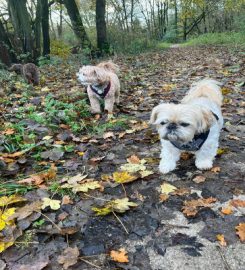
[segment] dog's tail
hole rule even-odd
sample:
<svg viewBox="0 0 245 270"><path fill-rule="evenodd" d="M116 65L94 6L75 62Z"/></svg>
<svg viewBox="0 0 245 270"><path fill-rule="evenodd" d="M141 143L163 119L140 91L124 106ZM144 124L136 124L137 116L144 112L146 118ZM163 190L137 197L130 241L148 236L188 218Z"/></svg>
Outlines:
<svg viewBox="0 0 245 270"><path fill-rule="evenodd" d="M99 67L103 68L108 71L118 74L119 72L119 66L112 62L113 61L108 61L106 62L102 62L97 65Z"/></svg>
<svg viewBox="0 0 245 270"><path fill-rule="evenodd" d="M209 79L204 79L200 81L192 84L191 88L186 96L183 98L182 103L186 103L196 98L204 97L209 99L215 103L219 106L223 105L222 104L223 98L220 86L222 85L221 83L215 80Z"/></svg>

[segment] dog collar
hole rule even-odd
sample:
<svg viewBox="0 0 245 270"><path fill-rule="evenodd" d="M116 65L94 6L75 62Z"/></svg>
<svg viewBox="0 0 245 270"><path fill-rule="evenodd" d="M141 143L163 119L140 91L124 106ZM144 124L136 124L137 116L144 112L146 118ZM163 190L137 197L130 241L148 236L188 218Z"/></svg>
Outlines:
<svg viewBox="0 0 245 270"><path fill-rule="evenodd" d="M194 136L193 140L185 144L182 144L176 141L170 141L175 147L181 150L188 151L198 151L202 146L205 142L208 137L210 130L210 129L205 132L198 134ZM212 112L212 113L218 122L219 118L216 114Z"/></svg>
<svg viewBox="0 0 245 270"><path fill-rule="evenodd" d="M104 99L105 97L108 93L111 87L111 82L109 81L108 85L103 89L100 91L99 91L91 85L90 86L93 92L99 96Z"/></svg>

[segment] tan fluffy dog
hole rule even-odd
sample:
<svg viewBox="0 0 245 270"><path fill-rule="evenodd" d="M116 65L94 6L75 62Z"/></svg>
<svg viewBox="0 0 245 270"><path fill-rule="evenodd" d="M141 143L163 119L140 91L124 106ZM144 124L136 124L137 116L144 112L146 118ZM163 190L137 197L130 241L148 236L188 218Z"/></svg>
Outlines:
<svg viewBox="0 0 245 270"><path fill-rule="evenodd" d="M119 69L117 65L109 61L110 62L103 62L95 66L88 65L81 68L77 74L78 79L83 85L87 85L87 91L91 106L91 112L97 114L101 113L100 100L104 100L105 104L105 111L111 114L113 111L114 103L119 103L120 87L120 83L118 78L117 73Z"/></svg>

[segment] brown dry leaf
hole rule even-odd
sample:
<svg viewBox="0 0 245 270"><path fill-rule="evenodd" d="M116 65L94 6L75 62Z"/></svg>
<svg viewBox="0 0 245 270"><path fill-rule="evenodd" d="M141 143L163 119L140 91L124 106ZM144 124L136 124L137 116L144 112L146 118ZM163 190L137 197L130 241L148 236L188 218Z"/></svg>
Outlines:
<svg viewBox="0 0 245 270"><path fill-rule="evenodd" d="M237 231L236 233L239 237L241 241L241 242L245 242L245 223L240 223L239 225L235 227Z"/></svg>
<svg viewBox="0 0 245 270"><path fill-rule="evenodd" d="M114 261L122 263L126 263L129 262L127 252L124 248L120 248L118 251L112 250L110 252L110 256L112 259Z"/></svg>
<svg viewBox="0 0 245 270"><path fill-rule="evenodd" d="M58 219L59 221L63 221L69 214L66 212L62 212L62 213L58 215Z"/></svg>
<svg viewBox="0 0 245 270"><path fill-rule="evenodd" d="M51 164L51 166L48 171L39 173L31 176L25 179L17 181L17 183L22 184L31 184L39 186L45 181L53 179L56 177L57 169L57 167L53 164Z"/></svg>
<svg viewBox="0 0 245 270"><path fill-rule="evenodd" d="M216 236L217 240L218 240L220 245L225 247L226 245L227 247L227 243L225 239L223 234L219 234L217 235Z"/></svg>
<svg viewBox="0 0 245 270"><path fill-rule="evenodd" d="M245 207L245 201L243 200L237 199L232 200L230 201L230 205L231 205L237 208L238 207Z"/></svg>
<svg viewBox="0 0 245 270"><path fill-rule="evenodd" d="M191 190L187 188L181 188L176 190L171 194L174 195L182 196L185 195L190 194Z"/></svg>
<svg viewBox="0 0 245 270"><path fill-rule="evenodd" d="M196 200L185 201L182 209L184 214L189 217L194 216L198 213L199 208L204 207L209 207L213 206L211 204L217 201L217 199L210 197L211 198L204 199L204 198Z"/></svg>
<svg viewBox="0 0 245 270"><path fill-rule="evenodd" d="M232 135L228 135L227 138L231 140L240 141L240 139L236 136Z"/></svg>
<svg viewBox="0 0 245 270"><path fill-rule="evenodd" d="M62 255L59 256L57 261L58 261L59 264L62 264L64 269L68 269L71 266L77 263L79 255L79 251L77 247L72 248L70 247L69 247L65 249Z"/></svg>
<svg viewBox="0 0 245 270"><path fill-rule="evenodd" d="M10 220L17 218L17 220L21 220L24 219L29 216L34 212L38 211L41 209L42 203L41 201L36 201L32 203L24 206L25 207L18 208L15 213L15 214L10 217Z"/></svg>
<svg viewBox="0 0 245 270"><path fill-rule="evenodd" d="M228 206L228 207L223 208L221 209L221 213L223 213L225 215L229 215L233 213L233 212L232 208Z"/></svg>
<svg viewBox="0 0 245 270"><path fill-rule="evenodd" d="M206 182L205 181L206 179L207 178L201 175L199 175L197 176L193 179L193 182L198 183Z"/></svg>
<svg viewBox="0 0 245 270"><path fill-rule="evenodd" d="M1 134L6 135L10 135L15 133L15 130L11 128L9 128L1 132Z"/></svg>
<svg viewBox="0 0 245 270"><path fill-rule="evenodd" d="M135 155L133 155L131 156L127 159L128 164L129 163L136 164L140 164L140 159Z"/></svg>
<svg viewBox="0 0 245 270"><path fill-rule="evenodd" d="M73 202L70 197L71 196L65 195L62 199L62 205L73 204Z"/></svg>
<svg viewBox="0 0 245 270"><path fill-rule="evenodd" d="M107 132L103 134L103 138L106 139L111 138L115 136L113 132Z"/></svg>
<svg viewBox="0 0 245 270"><path fill-rule="evenodd" d="M3 158L13 158L22 156L25 152L26 151L19 151L17 152L16 152L12 154L5 153L3 154L2 155Z"/></svg>
<svg viewBox="0 0 245 270"><path fill-rule="evenodd" d="M212 172L217 173L221 171L221 168L218 166L216 166L212 168L211 171Z"/></svg>
<svg viewBox="0 0 245 270"><path fill-rule="evenodd" d="M169 197L169 195L167 194L160 194L159 197L160 201L163 202L167 201Z"/></svg>

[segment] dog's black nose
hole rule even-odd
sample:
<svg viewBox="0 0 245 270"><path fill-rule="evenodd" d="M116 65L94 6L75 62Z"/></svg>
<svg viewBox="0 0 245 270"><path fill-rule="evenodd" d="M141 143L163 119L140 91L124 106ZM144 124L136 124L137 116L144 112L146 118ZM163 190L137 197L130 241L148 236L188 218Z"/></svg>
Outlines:
<svg viewBox="0 0 245 270"><path fill-rule="evenodd" d="M176 129L177 127L178 126L174 123L170 123L167 127L167 129L171 131Z"/></svg>

